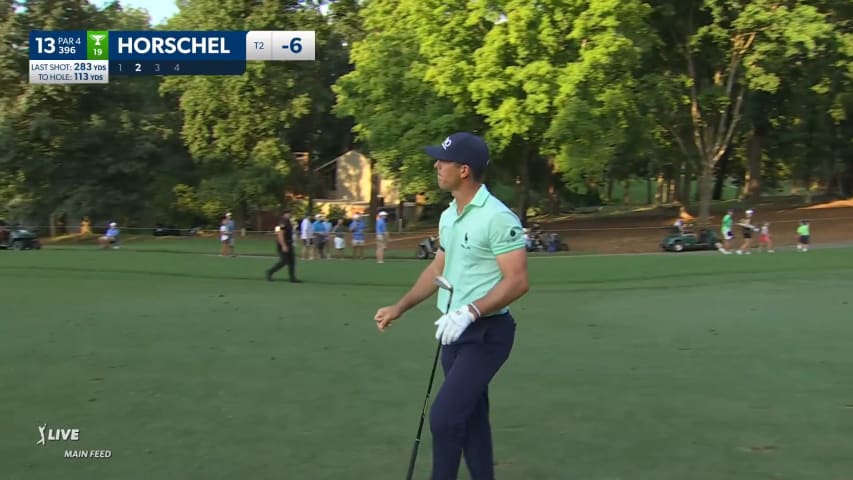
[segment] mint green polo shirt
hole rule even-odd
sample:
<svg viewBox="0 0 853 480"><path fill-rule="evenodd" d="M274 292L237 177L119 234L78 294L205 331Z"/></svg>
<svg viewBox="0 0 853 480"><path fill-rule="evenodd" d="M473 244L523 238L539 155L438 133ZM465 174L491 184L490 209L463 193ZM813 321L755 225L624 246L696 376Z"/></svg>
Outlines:
<svg viewBox="0 0 853 480"><path fill-rule="evenodd" d="M450 281L454 288L451 311L482 298L502 280L503 276L496 259L497 256L525 247L523 228L517 216L503 203L489 192L484 184L463 211L461 215L457 213L457 204L454 199L441 216L439 224L439 241L445 255L445 263L443 275ZM438 293L437 307L443 314L446 307L449 293L441 288ZM480 312L485 315L507 312L507 307L498 312Z"/></svg>

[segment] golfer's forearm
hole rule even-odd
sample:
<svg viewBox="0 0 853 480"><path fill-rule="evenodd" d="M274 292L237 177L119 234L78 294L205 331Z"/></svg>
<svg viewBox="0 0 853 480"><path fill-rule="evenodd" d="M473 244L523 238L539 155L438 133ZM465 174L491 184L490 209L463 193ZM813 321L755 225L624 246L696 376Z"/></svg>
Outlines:
<svg viewBox="0 0 853 480"><path fill-rule="evenodd" d="M488 294L472 303L483 316L500 310L506 307L526 293L529 288L528 280L526 276L521 276L512 278L505 278L494 287Z"/></svg>
<svg viewBox="0 0 853 480"><path fill-rule="evenodd" d="M424 270L416 281L414 285L407 294L403 296L397 304L400 309L404 312L417 305L434 294L437 289L434 282L435 277L442 272L435 273L434 264L432 264Z"/></svg>

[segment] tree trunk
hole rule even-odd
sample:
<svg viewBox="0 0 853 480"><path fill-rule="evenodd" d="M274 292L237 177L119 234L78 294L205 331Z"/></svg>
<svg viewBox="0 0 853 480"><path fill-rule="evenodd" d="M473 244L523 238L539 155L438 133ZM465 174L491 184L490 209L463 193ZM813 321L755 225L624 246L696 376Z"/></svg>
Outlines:
<svg viewBox="0 0 853 480"><path fill-rule="evenodd" d="M851 193L851 183L853 183L853 163L849 162L845 162L842 153L843 137L840 125L834 125L836 141L833 150L833 156L834 156L838 173L838 186L839 194L844 198L849 197Z"/></svg>
<svg viewBox="0 0 853 480"><path fill-rule="evenodd" d="M239 210L238 217L235 222L235 228L239 231L241 236L245 236L245 226L248 222L249 216L249 208L248 203L245 199L241 199L239 203Z"/></svg>
<svg viewBox="0 0 853 480"><path fill-rule="evenodd" d="M681 183L680 194L678 200L684 207L687 207L691 201L690 197L691 191L691 179L692 175L691 166L689 162L685 162L683 170L683 174L680 181Z"/></svg>
<svg viewBox="0 0 853 480"><path fill-rule="evenodd" d="M631 182L630 178L626 178L623 182L623 196L622 203L625 205L631 205L631 198L630 194Z"/></svg>
<svg viewBox="0 0 853 480"><path fill-rule="evenodd" d="M553 215L559 215L561 204L560 197L558 191L560 179L555 167L553 158L549 158L548 162L549 164L551 175L551 179L549 187L550 213Z"/></svg>
<svg viewBox="0 0 853 480"><path fill-rule="evenodd" d="M535 156L536 149L532 148L530 144L525 142L523 149L522 161L519 166L519 193L517 201L517 214L523 225L526 226L527 212L529 205L530 175L530 165L533 154Z"/></svg>
<svg viewBox="0 0 853 480"><path fill-rule="evenodd" d="M655 196L654 200L655 206L661 205L664 201L663 194L664 196L664 178L662 173L657 174L656 183Z"/></svg>
<svg viewBox="0 0 853 480"><path fill-rule="evenodd" d="M833 177L835 172L834 163L834 159L830 156L825 156L822 163L822 182L821 189L824 194L828 195L832 193Z"/></svg>
<svg viewBox="0 0 853 480"><path fill-rule="evenodd" d="M371 158L370 163L371 172L370 193L370 203L369 207L370 211L371 219L375 219L378 214L378 204L379 186L377 180L376 168L375 164L375 160Z"/></svg>
<svg viewBox="0 0 853 480"><path fill-rule="evenodd" d="M654 201L654 196L652 186L652 180L647 178L645 182L646 186L647 200L646 204L648 205L652 205Z"/></svg>
<svg viewBox="0 0 853 480"><path fill-rule="evenodd" d="M709 226L710 220L710 205L712 200L713 188L713 166L710 162L703 160L702 165L702 170L699 179L700 207L699 212L699 225L705 227Z"/></svg>
<svg viewBox="0 0 853 480"><path fill-rule="evenodd" d="M614 184L614 180L611 175L611 177L609 177L607 183L606 196L605 201L609 203L610 202L612 201L612 197Z"/></svg>
<svg viewBox="0 0 853 480"><path fill-rule="evenodd" d="M673 187L672 189L673 193L671 201L674 202L678 202L681 200L682 192L682 181L683 159L679 158L675 158L673 165Z"/></svg>
<svg viewBox="0 0 853 480"><path fill-rule="evenodd" d="M727 148L717 165L716 176L713 191L713 200L723 200L723 192L728 166L730 153L730 149Z"/></svg>
<svg viewBox="0 0 853 480"><path fill-rule="evenodd" d="M554 184L550 184L548 193L549 197L549 213L553 215L559 215L560 211L560 206L559 197L556 192L556 188Z"/></svg>
<svg viewBox="0 0 853 480"><path fill-rule="evenodd" d="M754 127L752 133L749 146L749 153L748 168L744 184L744 197L750 199L758 199L761 194L761 173L762 165L763 143L765 133L763 128L759 127Z"/></svg>

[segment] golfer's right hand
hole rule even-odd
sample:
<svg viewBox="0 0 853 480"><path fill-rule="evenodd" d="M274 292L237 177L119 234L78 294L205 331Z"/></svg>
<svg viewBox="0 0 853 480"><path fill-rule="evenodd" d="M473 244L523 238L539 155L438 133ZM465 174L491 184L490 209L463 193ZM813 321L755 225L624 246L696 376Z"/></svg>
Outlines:
<svg viewBox="0 0 853 480"><path fill-rule="evenodd" d="M379 331L383 331L393 323L396 319L400 317L402 313L400 308L395 305L380 308L375 315L375 320Z"/></svg>

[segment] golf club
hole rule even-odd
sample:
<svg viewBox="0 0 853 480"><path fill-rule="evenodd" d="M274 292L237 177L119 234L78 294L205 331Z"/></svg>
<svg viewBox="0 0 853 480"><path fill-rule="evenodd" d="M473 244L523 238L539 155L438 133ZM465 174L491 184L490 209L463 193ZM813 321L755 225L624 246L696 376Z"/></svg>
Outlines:
<svg viewBox="0 0 853 480"><path fill-rule="evenodd" d="M428 403L441 348L441 342L439 341L437 347L424 403L410 460L407 476L407 480L411 480L413 475L416 459L421 438L421 435ZM449 313L453 294L453 287L449 281L443 276L436 276L434 283L436 286L449 292L447 304L445 310L445 314Z"/></svg>

